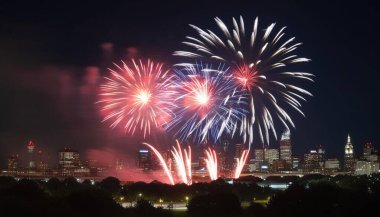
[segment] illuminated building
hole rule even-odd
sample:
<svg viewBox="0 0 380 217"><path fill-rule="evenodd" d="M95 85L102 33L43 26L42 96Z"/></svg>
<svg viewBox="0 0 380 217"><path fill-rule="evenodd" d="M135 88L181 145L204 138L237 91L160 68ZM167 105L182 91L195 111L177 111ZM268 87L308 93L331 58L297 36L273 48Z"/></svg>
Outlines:
<svg viewBox="0 0 380 217"><path fill-rule="evenodd" d="M59 154L59 172L61 176L74 176L74 171L79 168L80 168L80 163L79 154L77 151L73 150L70 148L64 148L64 150L60 151Z"/></svg>
<svg viewBox="0 0 380 217"><path fill-rule="evenodd" d="M206 143L202 143L200 147L200 153L198 159L198 169L205 169L206 167L206 162L205 158L206 160L205 152L207 148L208 147Z"/></svg>
<svg viewBox="0 0 380 217"><path fill-rule="evenodd" d="M363 158L367 160L367 161L374 162L378 161L379 160L378 157L376 150L375 150L373 145L371 144L373 143L368 142L364 145L363 150Z"/></svg>
<svg viewBox="0 0 380 217"><path fill-rule="evenodd" d="M35 145L32 141L28 141L27 146L28 153L33 153L36 146Z"/></svg>
<svg viewBox="0 0 380 217"><path fill-rule="evenodd" d="M300 163L301 159L298 157L292 157L292 169L294 170L298 170L300 167Z"/></svg>
<svg viewBox="0 0 380 217"><path fill-rule="evenodd" d="M363 150L363 157L365 158L370 155L374 153L374 145L373 147L372 143L368 142L364 145Z"/></svg>
<svg viewBox="0 0 380 217"><path fill-rule="evenodd" d="M98 176L98 174L105 170L104 168L99 166L98 163L98 161L93 159L88 159L90 160L86 160L84 164L85 166L85 167L89 168L89 176L94 177Z"/></svg>
<svg viewBox="0 0 380 217"><path fill-rule="evenodd" d="M321 169L320 162L320 157L319 153L315 150L311 150L310 152L304 155L304 159L303 170L304 173L320 173L322 168Z"/></svg>
<svg viewBox="0 0 380 217"><path fill-rule="evenodd" d="M317 154L318 152L320 162L323 162L325 159L325 150L323 146L322 145L318 145L317 148Z"/></svg>
<svg viewBox="0 0 380 217"><path fill-rule="evenodd" d="M273 164L274 159L275 160L278 160L279 158L279 150L277 149L265 149L264 151L264 155L265 159L269 164Z"/></svg>
<svg viewBox="0 0 380 217"><path fill-rule="evenodd" d="M115 170L123 170L126 165L125 166L125 161L121 159L117 158L115 164Z"/></svg>
<svg viewBox="0 0 380 217"><path fill-rule="evenodd" d="M330 159L326 159L324 162L324 173L328 175L331 175L339 171L340 167L340 163L338 159L336 158L332 158Z"/></svg>
<svg viewBox="0 0 380 217"><path fill-rule="evenodd" d="M275 172L279 172L289 170L289 166L285 160L274 160L272 166L272 171Z"/></svg>
<svg viewBox="0 0 380 217"><path fill-rule="evenodd" d="M225 140L222 145L223 149L220 151L218 155L219 155L218 164L221 166L219 167L221 172L225 172L229 171L228 162L228 153L229 141Z"/></svg>
<svg viewBox="0 0 380 217"><path fill-rule="evenodd" d="M7 164L8 172L12 173L16 173L18 171L19 167L19 160L18 155L13 155L9 157L8 160Z"/></svg>
<svg viewBox="0 0 380 217"><path fill-rule="evenodd" d="M355 166L355 170L354 174L357 175L369 175L373 173L378 173L379 171L379 163L377 162L372 162L364 160L357 160Z"/></svg>
<svg viewBox="0 0 380 217"><path fill-rule="evenodd" d="M255 160L259 162L263 162L264 160L264 149L255 149L254 152Z"/></svg>
<svg viewBox="0 0 380 217"><path fill-rule="evenodd" d="M47 175L48 171L48 165L44 160L44 154L42 150L39 150L38 152L38 156L37 171L43 175Z"/></svg>
<svg viewBox="0 0 380 217"><path fill-rule="evenodd" d="M279 159L279 150L277 149L255 149L254 153L255 155L255 160L263 162L264 161L268 162L269 164L273 164L273 161Z"/></svg>
<svg viewBox="0 0 380 217"><path fill-rule="evenodd" d="M34 150L35 150L36 146L32 141L28 141L27 146L27 151L28 153L26 159L28 163L27 167L29 171L34 170L35 170L36 166L36 162Z"/></svg>
<svg viewBox="0 0 380 217"><path fill-rule="evenodd" d="M226 153L223 151L222 151L218 153L218 162L220 166L219 167L220 171L226 171L228 170L227 157L227 153Z"/></svg>
<svg viewBox="0 0 380 217"><path fill-rule="evenodd" d="M280 148L280 160L281 160L285 161L287 165L285 166L289 169L293 168L292 167L292 151L290 135L290 131L288 130L289 129L285 130L281 137L279 146Z"/></svg>
<svg viewBox="0 0 380 217"><path fill-rule="evenodd" d="M260 163L263 161L259 161L255 159L250 159L249 162L249 172L253 172L261 170L260 169Z"/></svg>
<svg viewBox="0 0 380 217"><path fill-rule="evenodd" d="M151 170L152 168L152 157L150 151L147 149L140 149L137 151L136 162L136 166L141 169L146 170Z"/></svg>
<svg viewBox="0 0 380 217"><path fill-rule="evenodd" d="M264 173L269 172L270 168L270 167L269 163L264 161L265 162L260 163L259 170L261 172L266 172Z"/></svg>
<svg viewBox="0 0 380 217"><path fill-rule="evenodd" d="M344 158L344 164L343 166L344 172L351 174L353 174L355 170L355 162L354 155L353 144L352 146L350 135L348 135L347 140L345 147Z"/></svg>

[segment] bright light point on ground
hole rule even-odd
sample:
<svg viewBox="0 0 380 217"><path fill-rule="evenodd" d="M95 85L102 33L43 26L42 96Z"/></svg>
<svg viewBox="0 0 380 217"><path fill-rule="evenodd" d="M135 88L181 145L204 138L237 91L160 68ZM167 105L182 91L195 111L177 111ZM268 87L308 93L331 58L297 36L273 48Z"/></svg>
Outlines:
<svg viewBox="0 0 380 217"><path fill-rule="evenodd" d="M140 90L136 96L137 101L141 103L141 104L145 104L148 103L151 97L151 95L148 91L142 90L141 92Z"/></svg>

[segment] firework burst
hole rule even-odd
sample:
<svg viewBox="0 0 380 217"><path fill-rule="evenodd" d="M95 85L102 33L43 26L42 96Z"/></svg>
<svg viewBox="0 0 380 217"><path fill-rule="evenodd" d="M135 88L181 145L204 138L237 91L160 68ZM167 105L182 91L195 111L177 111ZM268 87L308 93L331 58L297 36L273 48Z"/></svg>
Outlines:
<svg viewBox="0 0 380 217"><path fill-rule="evenodd" d="M187 64L187 65L175 68L176 80L175 82L178 96L175 101L179 108L175 110L175 116L165 127L169 130L175 130L178 137L183 141L192 137L194 141L200 143L210 139L215 142L220 138L223 133L233 135L237 129L240 119L244 116L245 110L241 108L240 104L244 104L244 100L245 96L242 91L237 91L231 75L226 74L227 69L221 65L217 68L213 69L211 65L193 64Z"/></svg>
<svg viewBox="0 0 380 217"><path fill-rule="evenodd" d="M297 56L294 52L301 44L294 42L295 38L286 39L284 31L285 27L275 31L275 22L262 31L258 30L258 18L254 19L253 27L247 28L242 17L238 21L233 17L233 28L228 28L226 24L219 18L215 18L216 23L222 34L218 36L217 34L209 30L205 30L193 25L189 25L198 32L197 38L188 36L186 41L182 42L193 49L190 51L176 51L173 55L194 58L204 58L224 62L231 67L231 73L236 84L244 90L248 94L247 101L249 115L243 116L240 128L240 132L244 139L250 145L252 144L254 132L258 133L260 140L263 144L268 144L270 132L277 138L277 134L275 128L275 122L280 122L287 130L290 126L294 127L293 121L284 107L289 107L303 115L301 109L301 101L306 101L303 95L312 95L308 91L293 83L298 79L312 81L313 74L302 72L297 72L291 71L287 67L292 64L311 61L309 59Z"/></svg>
<svg viewBox="0 0 380 217"><path fill-rule="evenodd" d="M102 110L106 112L103 121L110 120L112 129L118 125L122 125L127 133L133 135L136 130L141 131L144 136L151 134L151 130L159 128L171 118L174 105L172 100L174 93L171 87L171 82L173 77L168 70L163 69L163 65L159 63L155 63L149 60L146 62L132 60L129 65L123 62L121 66L115 64L116 69L110 69L111 77L106 77L105 83L101 85L101 91L100 95L101 99L98 103L102 104Z"/></svg>

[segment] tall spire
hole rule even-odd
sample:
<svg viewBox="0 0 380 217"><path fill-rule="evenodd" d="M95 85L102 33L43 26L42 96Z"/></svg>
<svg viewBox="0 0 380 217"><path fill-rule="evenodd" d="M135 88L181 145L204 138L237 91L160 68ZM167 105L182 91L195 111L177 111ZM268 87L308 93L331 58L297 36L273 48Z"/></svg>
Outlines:
<svg viewBox="0 0 380 217"><path fill-rule="evenodd" d="M347 138L347 142L345 146L345 154L349 154L352 155L353 153L353 144L351 142L351 138L349 134L348 134Z"/></svg>

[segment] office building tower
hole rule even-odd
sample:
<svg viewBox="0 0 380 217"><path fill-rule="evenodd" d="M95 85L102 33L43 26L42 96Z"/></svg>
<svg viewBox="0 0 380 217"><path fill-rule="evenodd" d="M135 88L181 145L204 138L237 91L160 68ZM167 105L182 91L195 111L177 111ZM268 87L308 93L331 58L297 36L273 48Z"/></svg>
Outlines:
<svg viewBox="0 0 380 217"><path fill-rule="evenodd" d="M144 170L151 170L152 168L152 157L151 153L149 149L140 149L137 151L136 158L136 166L141 169Z"/></svg>
<svg viewBox="0 0 380 217"><path fill-rule="evenodd" d="M368 142L364 145L363 150L363 158L368 161L373 162L377 162L379 159L379 157L376 150L375 149L372 143Z"/></svg>
<svg viewBox="0 0 380 217"><path fill-rule="evenodd" d="M277 149L255 149L254 153L255 157L255 160L258 161L263 162L263 161L267 162L271 165L272 165L274 160L278 160L279 158L279 150Z"/></svg>
<svg viewBox="0 0 380 217"><path fill-rule="evenodd" d="M324 174L328 175L332 175L337 172L339 171L340 167L340 163L338 159L336 158L329 158L331 159L326 159L324 162Z"/></svg>
<svg viewBox="0 0 380 217"><path fill-rule="evenodd" d="M34 142L32 141L28 141L27 146L26 144L27 149L27 153L26 158L27 164L28 162L27 167L28 171L31 171L36 169L36 157L35 150L36 146Z"/></svg>
<svg viewBox="0 0 380 217"><path fill-rule="evenodd" d="M345 172L349 174L353 174L355 170L355 161L354 154L353 145L351 142L350 134L349 136L348 134L347 140L344 151L344 163L343 167L344 171Z"/></svg>
<svg viewBox="0 0 380 217"><path fill-rule="evenodd" d="M292 168L293 170L297 170L300 169L300 165L301 159L298 157L292 157Z"/></svg>
<svg viewBox="0 0 380 217"><path fill-rule="evenodd" d="M61 176L74 176L74 171L80 167L80 163L79 154L78 152L70 148L64 148L63 150L59 152L59 172Z"/></svg>
<svg viewBox="0 0 380 217"><path fill-rule="evenodd" d="M282 160L286 162L287 166L290 170L292 167L292 149L290 135L290 131L287 129L282 135L280 141L279 148L280 146L280 160Z"/></svg>
<svg viewBox="0 0 380 217"><path fill-rule="evenodd" d="M310 152L304 155L304 159L303 170L304 173L319 173L321 172L320 159L317 150L311 150Z"/></svg>
<svg viewBox="0 0 380 217"><path fill-rule="evenodd" d="M8 172L12 173L16 173L18 171L19 167L19 160L18 155L13 155L8 158L7 166Z"/></svg>
<svg viewBox="0 0 380 217"><path fill-rule="evenodd" d="M264 160L264 149L255 149L254 152L255 161L259 162L263 162Z"/></svg>

